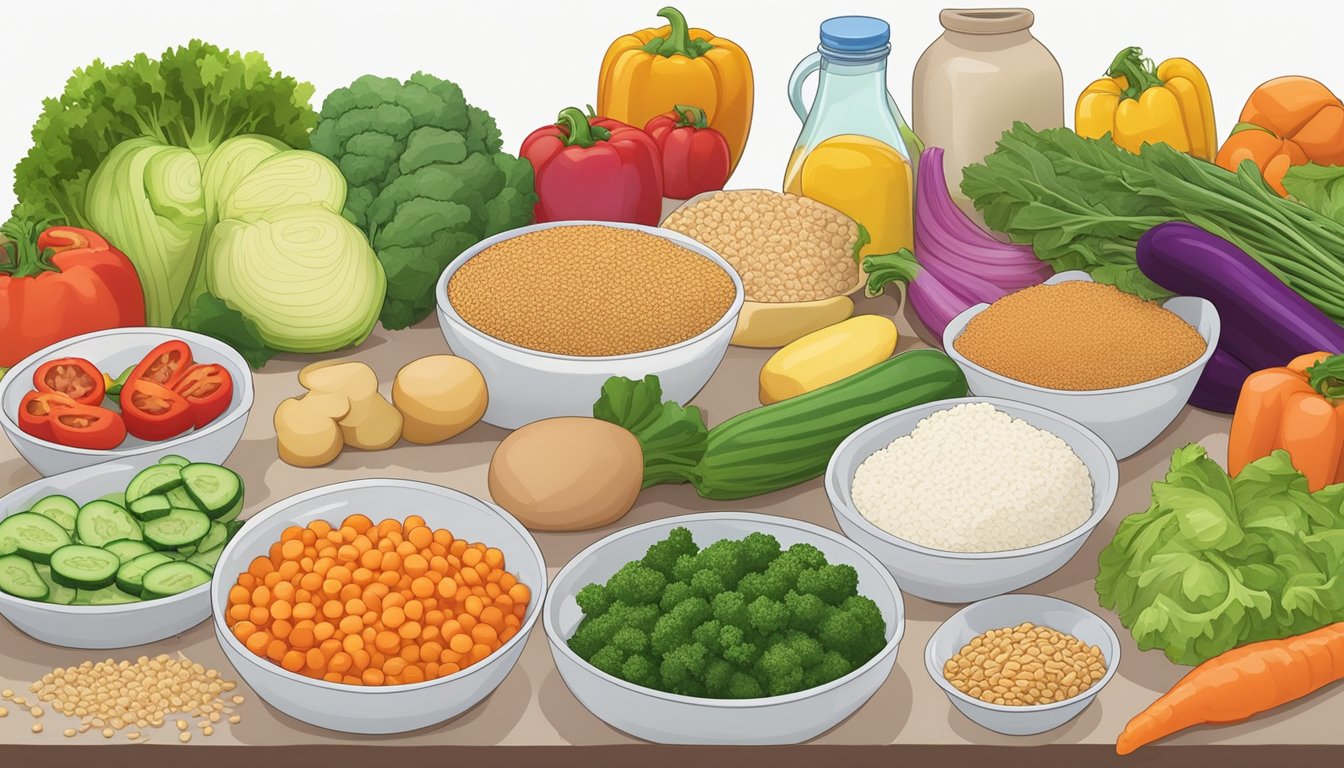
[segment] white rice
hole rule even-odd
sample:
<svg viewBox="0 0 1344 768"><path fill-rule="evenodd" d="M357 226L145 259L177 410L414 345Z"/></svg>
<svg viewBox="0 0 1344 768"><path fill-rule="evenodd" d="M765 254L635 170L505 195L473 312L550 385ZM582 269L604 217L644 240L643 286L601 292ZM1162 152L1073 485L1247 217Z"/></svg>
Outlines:
<svg viewBox="0 0 1344 768"><path fill-rule="evenodd" d="M856 471L851 492L855 506L864 517L891 535L929 548L958 552L991 552L1025 548L1056 539L1079 527L1091 516L1093 501L1091 477L1087 467L1062 438L1000 411L987 403L962 404L922 419L910 435L900 437L865 460Z"/></svg>

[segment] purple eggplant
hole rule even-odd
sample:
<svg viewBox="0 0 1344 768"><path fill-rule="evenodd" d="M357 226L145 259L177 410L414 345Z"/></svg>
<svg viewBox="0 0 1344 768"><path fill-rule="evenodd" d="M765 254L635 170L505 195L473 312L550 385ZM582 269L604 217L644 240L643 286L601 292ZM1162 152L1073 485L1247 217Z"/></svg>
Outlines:
<svg viewBox="0 0 1344 768"><path fill-rule="evenodd" d="M1204 369L1189 402L1193 406L1211 411L1230 414L1234 412L1242 384L1253 371L1224 350L1220 342Z"/></svg>

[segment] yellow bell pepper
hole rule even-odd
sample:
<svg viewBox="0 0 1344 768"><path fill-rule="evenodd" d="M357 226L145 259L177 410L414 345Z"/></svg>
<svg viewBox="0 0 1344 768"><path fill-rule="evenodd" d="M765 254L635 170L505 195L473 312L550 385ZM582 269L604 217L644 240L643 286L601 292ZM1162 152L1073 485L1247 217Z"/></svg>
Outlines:
<svg viewBox="0 0 1344 768"><path fill-rule="evenodd" d="M1109 132L1116 144L1136 154L1144 143L1165 143L1180 151L1205 160L1213 160L1216 150L1216 131L1211 95L1205 76L1192 62L1183 58L1169 58L1156 67L1150 59L1143 59L1141 48L1131 47L1120 52L1113 61L1105 78L1094 81L1080 94L1075 113L1075 132L1084 137L1099 138Z"/></svg>
<svg viewBox="0 0 1344 768"><path fill-rule="evenodd" d="M640 30L616 39L609 47L602 62L598 87L597 110L600 115L641 128L651 119L674 109L677 104L695 104L705 111L708 125L723 135L728 144L732 168L736 167L747 141L753 110L753 76L749 58L737 44L699 28L689 28L683 15L674 8L664 7L657 14L669 20L668 26Z"/></svg>

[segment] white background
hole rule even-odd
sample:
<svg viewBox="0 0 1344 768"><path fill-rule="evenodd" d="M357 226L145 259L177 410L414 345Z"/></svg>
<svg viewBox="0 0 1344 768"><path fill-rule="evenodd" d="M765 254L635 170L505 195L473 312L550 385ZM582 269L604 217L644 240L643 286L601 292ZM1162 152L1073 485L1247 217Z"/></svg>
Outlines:
<svg viewBox="0 0 1344 768"><path fill-rule="evenodd" d="M12 167L30 146L30 133L43 98L58 95L73 69L99 57L112 64L144 51L153 55L196 36L229 48L263 51L274 68L315 84L317 107L325 93L367 73L403 78L419 69L461 84L469 101L495 116L511 153L531 129L552 121L561 107L595 102L598 67L607 45L622 33L663 23L655 14L664 0L481 0L477 2L394 0L49 0L5 3L0 46L0 220L13 203ZM1232 127L1249 91L1263 80L1286 73L1314 76L1344 95L1344 2L1321 0L1107 0L1034 0L1035 35L1052 51L1064 71L1067 115L1079 91L1102 72L1121 47L1140 44L1153 59L1184 55L1200 66L1212 84L1220 141ZM787 79L797 61L816 48L819 21L838 14L876 15L889 21L894 29L888 86L910 121L910 79L917 57L942 32L936 17L943 3L918 1L675 0L691 23L742 44L752 61L758 90L751 139L731 185L777 187L799 125L785 97Z"/></svg>

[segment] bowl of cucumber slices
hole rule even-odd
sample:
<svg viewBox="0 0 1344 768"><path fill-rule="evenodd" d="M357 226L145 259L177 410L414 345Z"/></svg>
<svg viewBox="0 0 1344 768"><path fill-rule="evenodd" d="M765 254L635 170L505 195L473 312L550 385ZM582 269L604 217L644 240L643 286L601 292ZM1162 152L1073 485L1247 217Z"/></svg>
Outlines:
<svg viewBox="0 0 1344 768"><path fill-rule="evenodd" d="M167 455L152 465L113 462L42 478L0 497L0 613L23 632L46 643L68 647L98 649L126 647L156 641L182 632L210 616L209 582L224 547L243 524L237 519L243 508L244 486L240 476L223 466Z"/></svg>

